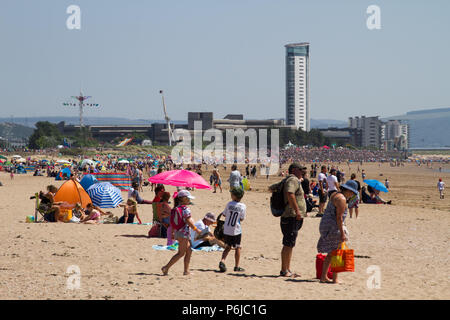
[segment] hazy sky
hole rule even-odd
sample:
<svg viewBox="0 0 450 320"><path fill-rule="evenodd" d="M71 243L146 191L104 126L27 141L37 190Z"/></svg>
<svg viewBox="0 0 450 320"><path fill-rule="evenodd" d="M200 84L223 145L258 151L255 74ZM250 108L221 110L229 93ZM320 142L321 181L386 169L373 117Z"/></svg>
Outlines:
<svg viewBox="0 0 450 320"><path fill-rule="evenodd" d="M63 107L62 103L70 100L70 96L78 94L81 86L84 94L93 96L92 101L101 105L99 110L87 110L86 116L116 116L134 119L163 119L160 89L164 90L170 118L185 121L188 111L213 111L217 119L229 113L243 113L246 119L285 118L285 43L311 42L311 118L345 120L350 116L361 115L388 117L415 110L450 106L450 1L446 0L369 0L309 0L130 0L126 1L98 0L28 0L1 0L0 5L0 102L1 116L39 116L78 115L77 108ZM369 30L366 25L368 5L378 5L381 10L381 30ZM69 30L65 22L70 15L66 11L69 5L78 5L81 10L81 30Z"/></svg>

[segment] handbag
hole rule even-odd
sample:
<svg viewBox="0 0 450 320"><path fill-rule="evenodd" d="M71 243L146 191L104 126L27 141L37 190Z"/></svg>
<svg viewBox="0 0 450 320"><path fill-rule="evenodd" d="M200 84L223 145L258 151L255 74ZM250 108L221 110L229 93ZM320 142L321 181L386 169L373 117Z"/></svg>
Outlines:
<svg viewBox="0 0 450 320"><path fill-rule="evenodd" d="M342 242L337 250L332 251L331 264L331 272L354 272L354 250L348 248L345 242Z"/></svg>
<svg viewBox="0 0 450 320"><path fill-rule="evenodd" d="M161 235L161 227L159 223L155 223L149 231L148 235L149 239L151 237L160 237Z"/></svg>
<svg viewBox="0 0 450 320"><path fill-rule="evenodd" d="M324 259L325 261L326 256L320 253L316 255L316 277L317 279L321 279L323 267ZM328 269L327 276L331 280L333 276L333 272L331 270L331 265Z"/></svg>
<svg viewBox="0 0 450 320"><path fill-rule="evenodd" d="M224 220L220 220L221 215L222 217L222 212L218 217L216 221L217 221L217 225L215 228L214 233L214 237L219 240L223 241L224 239L224 225L225 221Z"/></svg>

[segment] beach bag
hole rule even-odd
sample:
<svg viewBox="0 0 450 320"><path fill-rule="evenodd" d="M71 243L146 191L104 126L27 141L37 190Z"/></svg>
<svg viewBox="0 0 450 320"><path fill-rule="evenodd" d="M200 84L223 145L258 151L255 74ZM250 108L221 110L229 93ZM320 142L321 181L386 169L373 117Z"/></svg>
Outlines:
<svg viewBox="0 0 450 320"><path fill-rule="evenodd" d="M283 213L285 209L286 205L284 197L284 189L285 181L288 179L286 178L282 180L282 181L275 185L275 186L272 190L272 194L270 200L270 207L272 215L276 217L280 217Z"/></svg>
<svg viewBox="0 0 450 320"><path fill-rule="evenodd" d="M319 254L316 255L316 278L319 279L320 279L322 275L323 265L324 261L326 257L325 255L319 253ZM327 277L332 280L333 274L331 270L331 266L330 266L327 273Z"/></svg>
<svg viewBox="0 0 450 320"><path fill-rule="evenodd" d="M348 249L348 248L344 241L337 250L332 251L331 266L331 272L354 272L354 253L353 249Z"/></svg>
<svg viewBox="0 0 450 320"><path fill-rule="evenodd" d="M186 224L183 218L182 211L183 213L183 209L187 206L182 205L172 209L171 212L170 220L170 224L173 230L177 231L184 227Z"/></svg>
<svg viewBox="0 0 450 320"><path fill-rule="evenodd" d="M224 239L224 225L225 221L220 219L222 215L222 213L218 216L217 220L217 224L214 231L214 237L219 240L223 241Z"/></svg>
<svg viewBox="0 0 450 320"><path fill-rule="evenodd" d="M149 230L148 235L149 238L154 237L160 237L161 227L159 223L155 223L157 224L153 225L151 229Z"/></svg>

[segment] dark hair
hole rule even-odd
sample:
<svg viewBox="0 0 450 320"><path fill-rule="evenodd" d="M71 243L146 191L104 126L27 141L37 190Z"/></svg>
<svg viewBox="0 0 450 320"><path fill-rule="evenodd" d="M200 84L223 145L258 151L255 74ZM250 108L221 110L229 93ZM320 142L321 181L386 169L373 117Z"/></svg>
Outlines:
<svg viewBox="0 0 450 320"><path fill-rule="evenodd" d="M58 190L56 186L52 185L48 185L47 188L48 191L53 192L53 190L56 191Z"/></svg>
<svg viewBox="0 0 450 320"><path fill-rule="evenodd" d="M233 171L237 169L237 165L233 164L231 168Z"/></svg>
<svg viewBox="0 0 450 320"><path fill-rule="evenodd" d="M161 202L168 201L170 198L170 193L168 192L164 192L161 198Z"/></svg>
<svg viewBox="0 0 450 320"><path fill-rule="evenodd" d="M180 199L182 198L176 197L174 200L174 208L176 208L180 203Z"/></svg>
<svg viewBox="0 0 450 320"><path fill-rule="evenodd" d="M322 165L321 168L321 170L328 168L324 165Z"/></svg>
<svg viewBox="0 0 450 320"><path fill-rule="evenodd" d="M158 194L160 191L165 190L164 186L160 185L162 186L157 186L155 189L155 194Z"/></svg>
<svg viewBox="0 0 450 320"><path fill-rule="evenodd" d="M356 176L353 172L351 175L351 179L357 178L356 177Z"/></svg>

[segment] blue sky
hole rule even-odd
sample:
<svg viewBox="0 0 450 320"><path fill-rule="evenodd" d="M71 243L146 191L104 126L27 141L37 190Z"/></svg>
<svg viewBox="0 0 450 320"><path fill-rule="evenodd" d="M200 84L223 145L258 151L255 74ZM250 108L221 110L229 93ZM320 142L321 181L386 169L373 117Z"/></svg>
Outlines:
<svg viewBox="0 0 450 320"><path fill-rule="evenodd" d="M42 0L38 1L6 0L0 2L0 38L2 42L0 53L0 105L2 117L78 115L78 109L61 106L73 95L78 94L81 86L85 94L95 97L92 101L101 105L99 110L87 110L86 116L115 116L136 119L163 119L160 90L164 90L170 118L185 121L188 111L213 111L216 117L222 117L229 113L242 113L248 119L285 118L285 43L311 42L311 118L345 120L350 116L362 115L387 117L415 110L450 106L450 37L450 1L393 0L344 0L340 1L262 0L135 0L123 1L101 0ZM81 30L67 30L67 7L73 4L81 7ZM367 30L368 5L378 5L381 10L381 30Z"/></svg>

